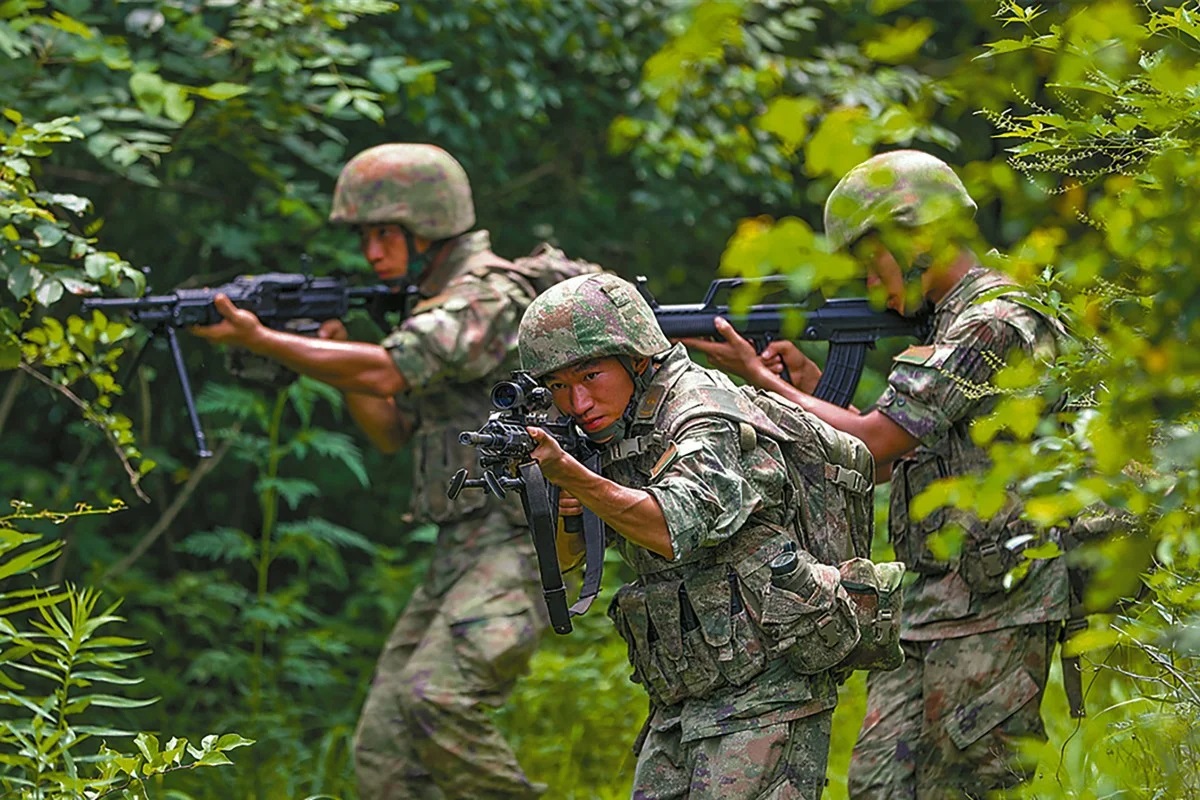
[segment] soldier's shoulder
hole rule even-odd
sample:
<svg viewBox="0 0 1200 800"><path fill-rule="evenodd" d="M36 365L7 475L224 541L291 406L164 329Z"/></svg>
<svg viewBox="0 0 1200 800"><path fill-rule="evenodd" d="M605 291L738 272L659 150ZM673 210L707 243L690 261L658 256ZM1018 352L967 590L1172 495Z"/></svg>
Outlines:
<svg viewBox="0 0 1200 800"><path fill-rule="evenodd" d="M524 296L524 290L512 280L506 278L499 270L478 273L472 271L457 276L449 282L437 294L419 301L413 308L414 315L439 309L452 313L462 311L474 306L508 301Z"/></svg>

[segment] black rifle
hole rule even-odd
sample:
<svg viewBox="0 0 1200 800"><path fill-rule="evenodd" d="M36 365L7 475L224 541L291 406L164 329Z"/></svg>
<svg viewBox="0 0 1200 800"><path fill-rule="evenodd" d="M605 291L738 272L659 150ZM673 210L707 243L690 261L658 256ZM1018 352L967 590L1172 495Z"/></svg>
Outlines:
<svg viewBox="0 0 1200 800"><path fill-rule="evenodd" d="M605 543L604 523L586 508L582 517L574 515L563 518L568 530L582 531L585 545L585 569L580 596L569 609L556 547L559 489L544 478L538 464L530 455L537 445L526 429L528 425L540 427L556 439L562 448L595 473L600 470L600 450L566 417L551 418L552 403L549 391L537 383L528 372L514 370L511 380L498 382L491 390L491 401L495 410L478 431L463 431L459 437L460 444L477 447L482 478L470 478L467 469L459 470L452 478L447 490L448 497L454 500L464 488L479 488L502 499L508 489L516 489L520 494L536 553L544 597L553 629L561 635L572 631L571 617L583 614L600 591Z"/></svg>
<svg viewBox="0 0 1200 800"><path fill-rule="evenodd" d="M177 328L216 324L224 319L212 303L216 295L224 294L238 307L252 311L268 327L308 335L314 334L322 321L343 317L350 309L363 308L386 330L385 314L391 311L406 313L408 299L415 294L415 287L379 285L351 287L344 278L276 272L241 276L228 283L214 287L177 289L170 294L130 298L84 298L81 311L99 310L107 315L114 312L127 314L131 320L151 329L151 339L160 334L165 335L180 382L200 457L211 456L195 407L195 402L176 333ZM135 360L134 368L145 351L144 347ZM295 319L303 322L289 326Z"/></svg>
<svg viewBox="0 0 1200 800"><path fill-rule="evenodd" d="M781 334L790 318L802 318L801 339L830 342L827 362L813 395L844 407L850 403L864 367L866 352L878 339L903 336L925 339L930 331L930 318L904 317L891 310L875 310L865 298L823 298L818 293L797 301L755 305L735 314L728 305L717 305L717 294L747 286L784 287L785 276L772 276L758 279L732 278L713 280L701 304L660 305L649 291L644 276L636 278L638 290L650 305L663 332L669 339L718 336L714 323L715 317L723 317L760 352Z"/></svg>

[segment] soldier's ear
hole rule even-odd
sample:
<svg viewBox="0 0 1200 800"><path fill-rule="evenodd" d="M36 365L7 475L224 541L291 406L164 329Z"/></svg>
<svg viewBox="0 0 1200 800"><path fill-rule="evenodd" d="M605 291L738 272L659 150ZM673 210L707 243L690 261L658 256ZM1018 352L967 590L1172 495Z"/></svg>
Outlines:
<svg viewBox="0 0 1200 800"><path fill-rule="evenodd" d="M647 357L640 357L633 360L632 364L635 374L642 375L648 367L651 359Z"/></svg>

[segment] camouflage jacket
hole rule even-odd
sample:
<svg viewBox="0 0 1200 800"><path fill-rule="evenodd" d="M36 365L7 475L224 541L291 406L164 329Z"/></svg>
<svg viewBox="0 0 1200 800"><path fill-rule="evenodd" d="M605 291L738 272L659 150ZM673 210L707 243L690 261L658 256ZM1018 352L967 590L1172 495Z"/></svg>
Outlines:
<svg viewBox="0 0 1200 800"><path fill-rule="evenodd" d="M965 511L943 508L918 521L910 518L908 504L938 478L983 471L990 463L985 450L973 444L970 433L971 422L993 410L998 393L991 380L1017 349L1039 361L1053 359L1062 329L1013 298L1020 290L1004 275L976 266L936 305L932 340L927 344L911 347L896 356L885 392L875 407L921 442L914 452L895 463L891 484L889 532L898 557L919 577L904 593L903 639L928 640L961 636L1010 626L1065 619L1068 609L1066 570L1062 559L1036 560L1023 580L1009 592L1002 585L1004 574L1021 559L1008 545L1033 529L1022 517L1022 502L1011 489L1000 512L986 522ZM966 533L961 552L949 562L937 560L927 545L930 537L952 529Z"/></svg>
<svg viewBox="0 0 1200 800"><path fill-rule="evenodd" d="M801 676L776 655L757 624L764 590L770 575L768 563L793 538L794 496L779 446L768 437L755 435L734 421L714 415L691 418L673 431L671 423L682 407L694 405L696 394L728 391L734 406L740 393L724 374L697 366L680 344L655 359L655 373L639 399L627 437L608 453L603 475L618 484L649 491L664 513L674 553L672 561L614 535L615 544L639 578L619 592L609 611L629 646L636 679L645 685L658 710L654 726L681 724L684 742L801 717L834 706L837 687L827 671Z"/></svg>
<svg viewBox="0 0 1200 800"><path fill-rule="evenodd" d="M409 388L395 398L399 408L414 419L411 511L416 521L440 523L444 532L450 523L484 517L499 506L495 498L482 492L462 492L454 502L445 495L450 476L463 467L478 475L475 448L462 446L457 439L461 431L473 430L491 413L490 389L497 380L507 379L518 364L516 345L518 322L532 298L527 284L501 269L486 269L488 265L508 263L491 252L488 232L479 231L459 236L449 257L421 282L423 298L415 304L409 316L382 341ZM525 533L515 524L525 524L518 500L513 492L503 503L512 525L485 532L480 540L468 542L440 542L438 547L477 547Z"/></svg>

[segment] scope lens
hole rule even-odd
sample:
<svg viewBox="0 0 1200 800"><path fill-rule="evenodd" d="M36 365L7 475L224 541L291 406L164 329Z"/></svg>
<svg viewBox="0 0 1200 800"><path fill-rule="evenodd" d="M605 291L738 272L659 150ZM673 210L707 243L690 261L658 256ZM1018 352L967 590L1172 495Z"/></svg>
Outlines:
<svg viewBox="0 0 1200 800"><path fill-rule="evenodd" d="M511 382L503 382L496 385L493 390L491 398L494 406L498 409L504 410L512 408L520 404L523 393L518 385Z"/></svg>

